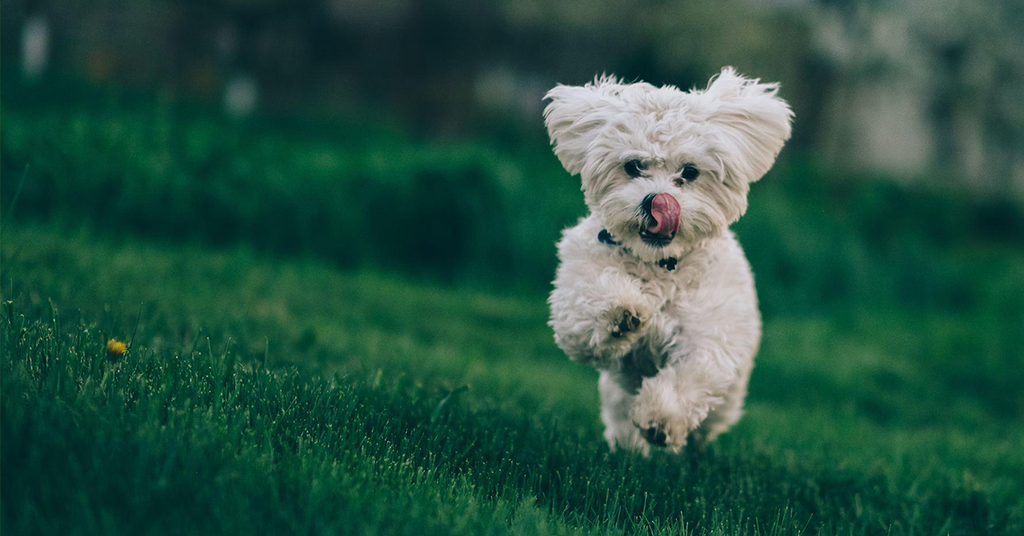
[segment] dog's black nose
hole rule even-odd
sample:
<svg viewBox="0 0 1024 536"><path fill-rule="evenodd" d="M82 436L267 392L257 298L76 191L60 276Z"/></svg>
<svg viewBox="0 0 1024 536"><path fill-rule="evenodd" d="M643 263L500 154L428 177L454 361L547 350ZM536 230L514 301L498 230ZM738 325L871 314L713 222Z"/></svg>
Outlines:
<svg viewBox="0 0 1024 536"><path fill-rule="evenodd" d="M647 195L643 200L641 206L643 211L646 216L651 216L652 203L657 194L652 193Z"/></svg>

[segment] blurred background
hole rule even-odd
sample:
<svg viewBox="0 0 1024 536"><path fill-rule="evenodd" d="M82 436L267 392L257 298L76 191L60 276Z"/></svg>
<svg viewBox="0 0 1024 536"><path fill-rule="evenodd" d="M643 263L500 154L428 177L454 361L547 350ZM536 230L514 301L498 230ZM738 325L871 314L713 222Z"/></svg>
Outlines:
<svg viewBox="0 0 1024 536"><path fill-rule="evenodd" d="M904 223L933 239L952 240L974 232L1001 239L1021 238L1024 165L1024 4L1016 0L954 1L787 0L723 2L604 2L394 0L2 1L3 128L2 149L3 197L20 196L17 217L85 221L108 230L217 243L246 243L271 251L312 253L342 265L394 269L444 280L544 288L555 266L552 245L561 229L583 213L576 180L565 175L549 152L541 118L544 92L557 83L580 84L603 72L657 83L699 88L724 65L779 83L796 112L795 132L777 167L754 198L829 192L806 208L849 211L876 244L893 246L904 238ZM741 223L741 229L767 244L762 268L795 285L812 277L777 255L780 247L809 248L807 238L787 235L776 221ZM833 252L821 260L837 267L807 292L842 294L856 277L873 278L850 248L825 239ZM376 219L382 209L400 206L398 218ZM763 207L758 217L788 219Z"/></svg>
<svg viewBox="0 0 1024 536"><path fill-rule="evenodd" d="M968 1L771 0L736 2L597 2L394 0L287 0L139 1L8 0L3 3L3 50L5 65L21 64L10 76L26 83L57 73L99 84L114 84L202 102L222 102L226 115L245 116L255 113L357 115L404 126L421 135L467 136L497 127L535 132L544 91L555 83L580 83L603 71L686 88L702 84L723 65L736 65L742 72L781 82L799 117L792 148L812 151L836 165L1003 195L1024 196L1024 53L1024 6L1016 0Z"/></svg>

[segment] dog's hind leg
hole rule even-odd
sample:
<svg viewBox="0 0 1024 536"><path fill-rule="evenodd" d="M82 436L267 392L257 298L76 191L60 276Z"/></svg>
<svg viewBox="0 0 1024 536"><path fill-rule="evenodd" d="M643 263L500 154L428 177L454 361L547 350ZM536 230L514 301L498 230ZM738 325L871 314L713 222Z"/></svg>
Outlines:
<svg viewBox="0 0 1024 536"><path fill-rule="evenodd" d="M616 380L616 372L602 371L600 375L599 386L602 408L601 415L605 428L604 436L612 451L621 448L642 453L645 456L649 455L650 446L642 437L630 417L630 412L635 396L622 387Z"/></svg>
<svg viewBox="0 0 1024 536"><path fill-rule="evenodd" d="M721 434L725 432L738 422L743 413L744 400L747 393L749 374L740 381L736 383L727 391L723 403L712 408L708 416L692 434L694 441L699 444L706 445L712 442Z"/></svg>

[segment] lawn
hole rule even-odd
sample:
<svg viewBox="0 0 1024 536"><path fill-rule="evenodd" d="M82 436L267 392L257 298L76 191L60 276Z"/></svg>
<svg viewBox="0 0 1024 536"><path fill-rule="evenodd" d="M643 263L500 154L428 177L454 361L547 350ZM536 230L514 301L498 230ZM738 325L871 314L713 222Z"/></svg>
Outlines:
<svg viewBox="0 0 1024 536"><path fill-rule="evenodd" d="M831 175L795 154L753 189L750 213L736 226L758 277L766 328L744 420L707 450L646 458L608 451L601 438L595 372L569 362L553 344L544 299L558 230L579 214L582 196L541 142L504 149L488 140L431 142L381 130L355 140L351 125L307 131L265 121L243 126L150 101L45 106L5 94L3 113L0 359L0 529L9 534L320 533L371 534L1020 534L1024 529L1024 283L1024 216L1012 205L901 186L874 178ZM473 227L450 244L423 247L438 231L426 224L419 241L395 244L368 222L381 198L406 210L412 224L445 214L443 224ZM111 337L131 344L127 354L112 360L104 346Z"/></svg>

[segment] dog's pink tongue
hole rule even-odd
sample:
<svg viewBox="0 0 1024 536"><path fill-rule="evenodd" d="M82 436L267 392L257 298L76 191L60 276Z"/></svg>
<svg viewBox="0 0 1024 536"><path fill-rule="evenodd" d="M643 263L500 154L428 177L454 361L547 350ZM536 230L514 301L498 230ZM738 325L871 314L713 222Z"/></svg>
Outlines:
<svg viewBox="0 0 1024 536"><path fill-rule="evenodd" d="M679 226L680 206L674 197L667 193L661 193L654 197L651 203L650 212L656 223L646 229L653 234L661 236L673 236Z"/></svg>

